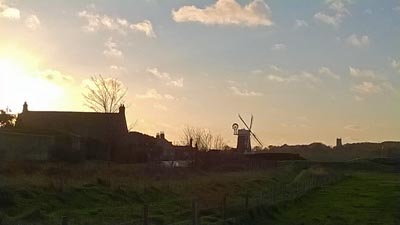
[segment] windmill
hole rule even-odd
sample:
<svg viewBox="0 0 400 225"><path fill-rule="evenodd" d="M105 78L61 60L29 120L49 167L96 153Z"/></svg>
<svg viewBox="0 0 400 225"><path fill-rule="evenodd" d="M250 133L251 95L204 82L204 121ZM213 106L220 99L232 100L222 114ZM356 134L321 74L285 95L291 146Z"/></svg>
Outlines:
<svg viewBox="0 0 400 225"><path fill-rule="evenodd" d="M247 152L251 152L251 137L253 137L258 144L262 147L263 145L262 143L253 132L251 129L252 129L253 121L253 115L251 115L250 126L247 125L247 124L241 116L242 115L238 114L239 119L241 120L245 127L246 128L239 129L239 125L235 122L232 126L233 131L234 129L234 135L238 135L237 144L237 150L245 153Z"/></svg>

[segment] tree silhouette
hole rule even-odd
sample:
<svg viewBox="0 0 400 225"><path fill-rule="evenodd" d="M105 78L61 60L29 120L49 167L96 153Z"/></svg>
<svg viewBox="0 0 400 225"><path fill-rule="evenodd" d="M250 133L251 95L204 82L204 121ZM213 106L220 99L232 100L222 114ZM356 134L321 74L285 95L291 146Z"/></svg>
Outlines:
<svg viewBox="0 0 400 225"><path fill-rule="evenodd" d="M8 111L6 110L0 110L0 128L7 128L14 127L14 123L15 123L16 116L12 114L8 114Z"/></svg>
<svg viewBox="0 0 400 225"><path fill-rule="evenodd" d="M196 127L186 126L183 130L183 137L182 137L184 144L189 145L191 140L192 140L195 145L197 146L198 150L203 151L207 151L214 148L215 149L222 150L225 145L225 143L222 136L220 135L214 135L207 129L198 128Z"/></svg>
<svg viewBox="0 0 400 225"><path fill-rule="evenodd" d="M91 76L90 81L86 86L86 91L82 94L85 99L85 105L97 112L114 113L118 111L120 105L124 103L125 95L126 97L127 90L120 81L114 78L105 78L100 75L96 76Z"/></svg>

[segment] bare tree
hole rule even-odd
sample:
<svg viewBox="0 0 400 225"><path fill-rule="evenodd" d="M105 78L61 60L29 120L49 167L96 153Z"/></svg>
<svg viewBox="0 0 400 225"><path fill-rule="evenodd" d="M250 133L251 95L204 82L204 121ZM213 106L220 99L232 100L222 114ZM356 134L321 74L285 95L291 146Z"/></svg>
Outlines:
<svg viewBox="0 0 400 225"><path fill-rule="evenodd" d="M217 150L223 150L226 145L224 140L222 136L221 135L217 135L214 137L213 144L213 148Z"/></svg>
<svg viewBox="0 0 400 225"><path fill-rule="evenodd" d="M105 78L100 75L96 76L92 76L90 79L90 83L86 85L86 91L82 94L85 99L85 105L97 112L101 112L112 113L119 111L119 106L124 103L125 95L126 97L127 90L120 81L114 78Z"/></svg>
<svg viewBox="0 0 400 225"><path fill-rule="evenodd" d="M200 128L188 126L186 126L183 130L183 143L187 145L188 145L190 144L190 140L192 140L199 150L203 151L207 151L213 148L216 149L222 150L225 144L223 139L221 135L214 135L207 129Z"/></svg>

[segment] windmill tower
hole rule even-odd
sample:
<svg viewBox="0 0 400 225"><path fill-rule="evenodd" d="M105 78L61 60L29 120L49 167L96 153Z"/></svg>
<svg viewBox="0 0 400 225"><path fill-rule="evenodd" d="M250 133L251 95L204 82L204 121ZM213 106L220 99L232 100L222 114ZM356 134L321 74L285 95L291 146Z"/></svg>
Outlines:
<svg viewBox="0 0 400 225"><path fill-rule="evenodd" d="M244 153L251 152L251 138L252 136L261 147L264 145L262 143L253 132L251 129L252 129L253 121L253 115L251 115L251 116L250 126L249 127L242 117L238 114L239 119L241 120L245 127L246 128L239 129L239 125L235 122L232 126L233 131L234 129L234 135L238 135L237 142L237 150Z"/></svg>

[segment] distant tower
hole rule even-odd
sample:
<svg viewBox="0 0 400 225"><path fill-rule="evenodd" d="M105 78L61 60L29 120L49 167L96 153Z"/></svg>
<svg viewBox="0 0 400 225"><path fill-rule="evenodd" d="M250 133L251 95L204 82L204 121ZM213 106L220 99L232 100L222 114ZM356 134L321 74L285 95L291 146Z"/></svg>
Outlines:
<svg viewBox="0 0 400 225"><path fill-rule="evenodd" d="M342 147L342 139L341 138L337 138L336 141L336 147L338 148Z"/></svg>
<svg viewBox="0 0 400 225"><path fill-rule="evenodd" d="M25 101L23 105L23 111L21 112L28 112L28 105L26 101Z"/></svg>

